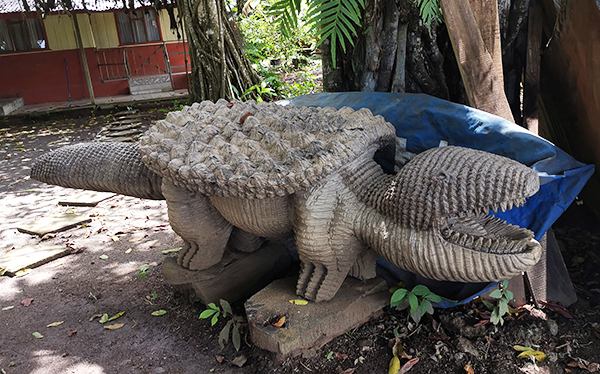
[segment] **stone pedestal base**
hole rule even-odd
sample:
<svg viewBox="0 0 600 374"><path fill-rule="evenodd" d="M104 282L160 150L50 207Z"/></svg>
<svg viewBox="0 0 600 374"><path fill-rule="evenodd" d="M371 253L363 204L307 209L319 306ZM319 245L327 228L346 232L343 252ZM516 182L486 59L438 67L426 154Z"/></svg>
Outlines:
<svg viewBox="0 0 600 374"><path fill-rule="evenodd" d="M299 299L295 294L297 278L280 279L275 281L249 299L245 304L252 341L259 348L278 353L279 358L311 352L319 348L334 338L364 323L370 319L381 314L383 307L389 304L391 295L386 284L382 279L377 278L364 282L350 277L345 280L335 297L329 301L316 303L310 301L308 305L294 305L288 300ZM273 326L280 318L286 316L284 325L280 327Z"/></svg>
<svg viewBox="0 0 600 374"><path fill-rule="evenodd" d="M219 305L219 299L223 299L232 303L250 295L265 286L280 274L284 276L290 265L290 257L287 249L283 244L275 242L268 242L260 249L252 253L235 252L226 255L220 263L206 270L192 271L177 264L175 257L166 258L163 265L163 276L166 283L172 285L177 291L188 294L191 300L197 297L201 299L205 304L212 303Z"/></svg>

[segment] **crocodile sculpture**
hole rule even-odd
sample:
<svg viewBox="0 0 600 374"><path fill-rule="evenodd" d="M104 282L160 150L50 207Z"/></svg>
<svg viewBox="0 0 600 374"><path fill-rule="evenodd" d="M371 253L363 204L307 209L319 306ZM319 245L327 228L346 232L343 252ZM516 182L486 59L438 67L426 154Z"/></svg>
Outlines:
<svg viewBox="0 0 600 374"><path fill-rule="evenodd" d="M520 206L539 189L539 178L533 170L508 158L472 149L450 146L431 149L414 156L396 175L386 174L373 158L377 150L392 150L396 143L395 129L380 116L374 116L367 108L362 110L282 106L271 104L220 100L216 103L203 102L169 114L146 132L139 145L120 143L91 143L68 146L43 155L32 167L31 177L40 181L61 186L114 192L149 199L166 199L171 227L186 242L178 257L178 264L190 270L206 269L218 263L236 236L275 238L294 237L302 265L296 294L315 301L329 300L334 296L348 274L364 279L375 277L375 262L378 255L399 267L432 279L466 282L486 282L509 278L530 268L541 257L541 247L530 230L506 223L488 213Z"/></svg>

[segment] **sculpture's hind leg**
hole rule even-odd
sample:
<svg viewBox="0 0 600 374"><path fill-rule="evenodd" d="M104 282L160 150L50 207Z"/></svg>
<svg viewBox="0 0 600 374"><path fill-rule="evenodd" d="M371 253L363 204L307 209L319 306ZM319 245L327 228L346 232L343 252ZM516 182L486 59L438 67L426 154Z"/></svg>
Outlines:
<svg viewBox="0 0 600 374"><path fill-rule="evenodd" d="M349 202L350 196L337 175L333 175L321 184L305 194L297 194L295 207L296 217L295 238L302 267L297 286L297 294L311 300L322 301L331 299L336 293L361 253L367 248L365 244L359 241L353 231L354 204Z"/></svg>
<svg viewBox="0 0 600 374"><path fill-rule="evenodd" d="M167 201L169 221L173 229L185 242L176 262L182 266L191 270L199 270L206 269L220 262L228 242L233 226L227 222L204 195L191 192L184 188L177 187L163 179L162 191Z"/></svg>

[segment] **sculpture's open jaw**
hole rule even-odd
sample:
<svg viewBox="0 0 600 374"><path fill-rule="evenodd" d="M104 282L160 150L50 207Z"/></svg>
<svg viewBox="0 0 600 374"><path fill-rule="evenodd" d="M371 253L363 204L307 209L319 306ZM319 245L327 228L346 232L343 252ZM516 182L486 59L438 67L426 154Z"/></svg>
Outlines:
<svg viewBox="0 0 600 374"><path fill-rule="evenodd" d="M502 255L515 254L529 254L533 251L537 251L540 245L534 238L534 234L531 230L510 224L490 214L483 208L479 208L469 213L463 212L455 216L442 218L438 221L440 234L444 240L454 245L479 252ZM520 206L524 203L524 199L513 202L505 202L492 207L492 211L503 211Z"/></svg>

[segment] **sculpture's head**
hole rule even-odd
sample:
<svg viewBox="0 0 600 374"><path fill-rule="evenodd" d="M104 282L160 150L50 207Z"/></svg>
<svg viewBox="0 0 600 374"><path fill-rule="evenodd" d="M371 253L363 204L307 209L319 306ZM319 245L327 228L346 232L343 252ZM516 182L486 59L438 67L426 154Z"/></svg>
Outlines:
<svg viewBox="0 0 600 374"><path fill-rule="evenodd" d="M527 198L539 191L539 178L536 172L522 164L508 158L481 151L466 148L449 146L431 149L419 154L402 168L388 190L385 207L386 213L393 216L402 227L413 229L417 232L428 232L435 245L422 244L418 246L421 252L428 252L426 258L414 259L414 266L423 267L421 274L436 279L469 282L486 282L509 278L532 267L540 258L542 249L531 231L495 218L489 211L503 211L524 205Z"/></svg>

